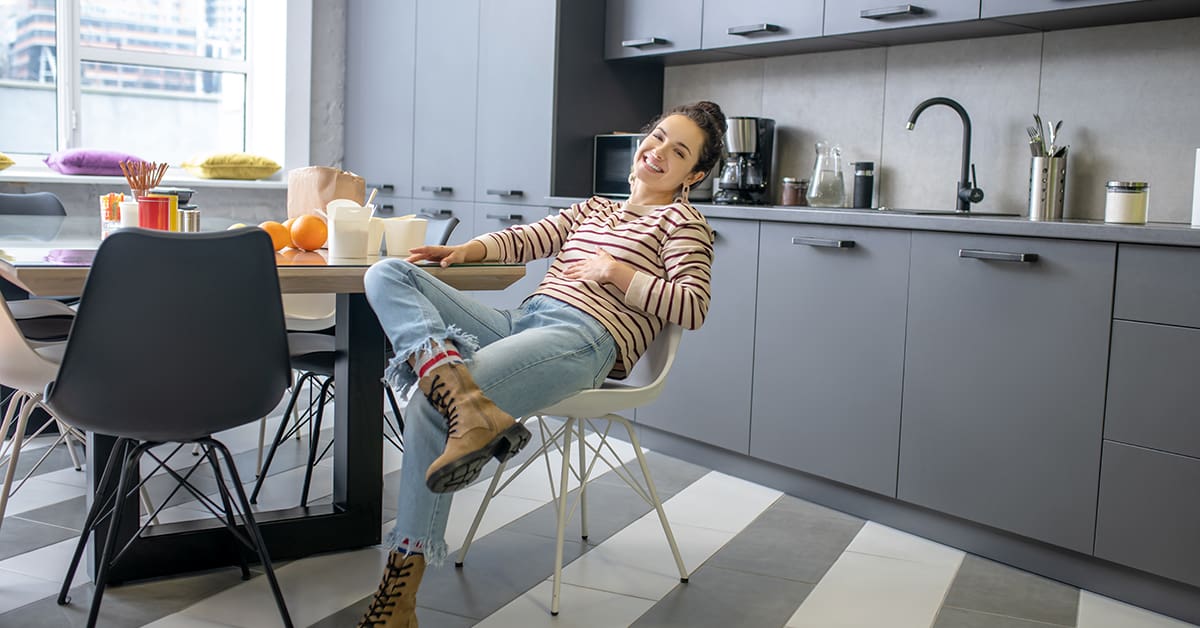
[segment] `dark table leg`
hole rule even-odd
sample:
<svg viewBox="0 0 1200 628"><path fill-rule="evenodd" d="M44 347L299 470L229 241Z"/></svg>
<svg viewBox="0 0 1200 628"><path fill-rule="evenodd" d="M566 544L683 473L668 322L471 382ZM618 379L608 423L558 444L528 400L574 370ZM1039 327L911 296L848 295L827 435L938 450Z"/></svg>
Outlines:
<svg viewBox="0 0 1200 628"><path fill-rule="evenodd" d="M382 386L380 380L384 363L384 334L363 294L339 294L337 298L337 348L340 354L335 364L335 412L334 487L333 504L255 513L272 560L294 559L322 552L349 550L377 544L381 541L382 511ZM110 583L171 575L238 564L234 541L217 520L209 519L151 526L110 572ZM89 485L94 489L116 439L104 435L89 434L88 461ZM135 494L124 500L124 522L117 541L123 546L135 532L140 508ZM107 525L100 525L94 534L88 563L93 577ZM252 473L242 479L253 480Z"/></svg>

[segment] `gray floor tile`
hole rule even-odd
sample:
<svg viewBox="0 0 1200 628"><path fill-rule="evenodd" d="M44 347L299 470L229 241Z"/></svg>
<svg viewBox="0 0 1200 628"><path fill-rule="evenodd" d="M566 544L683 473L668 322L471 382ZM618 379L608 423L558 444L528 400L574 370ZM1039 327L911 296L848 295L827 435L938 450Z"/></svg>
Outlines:
<svg viewBox="0 0 1200 628"><path fill-rule="evenodd" d="M807 583L724 569L707 564L692 575L687 584L680 584L631 625L638 628L666 627L711 628L727 628L733 626L741 628L777 628L787 621L814 587Z"/></svg>
<svg viewBox="0 0 1200 628"><path fill-rule="evenodd" d="M588 545L598 544L651 511L652 507L625 485L591 483L587 491L588 509ZM513 531L536 535L550 539L556 538L557 531L556 502L550 502L508 524L504 527ZM577 506L566 528L566 538L580 541L580 514ZM578 490L569 493L570 504L578 498ZM659 495L665 501L668 497Z"/></svg>
<svg viewBox="0 0 1200 628"><path fill-rule="evenodd" d="M770 507L710 559L709 564L729 569L810 583L817 583L853 539L864 524L863 520L785 496Z"/></svg>
<svg viewBox="0 0 1200 628"><path fill-rule="evenodd" d="M0 532L0 560L18 555L68 539L78 538L78 531L27 520L18 516L6 516Z"/></svg>
<svg viewBox="0 0 1200 628"><path fill-rule="evenodd" d="M966 555L944 602L945 606L995 614L1059 625L1075 626L1079 595L1078 589L1061 583L972 555Z"/></svg>
<svg viewBox="0 0 1200 628"><path fill-rule="evenodd" d="M72 462L65 445L59 445L51 452L34 473L34 478L39 475L72 467ZM17 470L15 477L19 479L25 477L42 456L47 453L45 448L27 450L23 449L18 458ZM82 448L76 446L76 454L82 463L84 457Z"/></svg>
<svg viewBox="0 0 1200 628"><path fill-rule="evenodd" d="M77 532L81 529L86 516L87 508L87 499L84 495L73 498L24 512L16 516L21 518L70 529Z"/></svg>
<svg viewBox="0 0 1200 628"><path fill-rule="evenodd" d="M671 496L682 490L711 471L703 467L653 452L646 454L647 463L657 491L664 502ZM626 486L623 480L611 473L596 477L594 482L599 483ZM634 477L640 476L640 470L635 459L628 464L634 473Z"/></svg>
<svg viewBox="0 0 1200 628"><path fill-rule="evenodd" d="M971 611L943 606L932 628L1060 628L1059 624L1051 624L1005 616ZM1073 622L1070 626L1074 626Z"/></svg>
<svg viewBox="0 0 1200 628"><path fill-rule="evenodd" d="M554 558L554 543L541 536L517 533L501 528L474 543L464 567L455 569L452 556L442 567L427 568L418 596L419 604L424 607L456 615L482 619L552 575ZM579 541L569 540L564 544L564 564L568 563L584 553L585 549Z"/></svg>

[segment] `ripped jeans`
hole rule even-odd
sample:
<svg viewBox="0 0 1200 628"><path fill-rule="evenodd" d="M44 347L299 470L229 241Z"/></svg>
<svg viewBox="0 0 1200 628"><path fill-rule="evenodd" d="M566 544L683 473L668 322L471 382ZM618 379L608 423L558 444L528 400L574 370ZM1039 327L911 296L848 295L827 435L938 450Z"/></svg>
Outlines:
<svg viewBox="0 0 1200 628"><path fill-rule="evenodd" d="M374 264L364 276L366 295L396 353L385 372L386 383L405 394L417 380L407 361L413 354L425 354L449 340L457 347L481 391L502 409L515 417L526 416L578 392L599 386L615 363L617 346L609 332L597 320L570 305L542 295L534 295L515 310L496 310L445 284L417 266L400 259L387 259ZM392 548L423 552L429 565L443 563L448 550L444 535L453 493L435 494L424 485L427 467L442 453L447 439L447 423L419 392L413 395L405 411L404 447L396 524L385 542Z"/></svg>

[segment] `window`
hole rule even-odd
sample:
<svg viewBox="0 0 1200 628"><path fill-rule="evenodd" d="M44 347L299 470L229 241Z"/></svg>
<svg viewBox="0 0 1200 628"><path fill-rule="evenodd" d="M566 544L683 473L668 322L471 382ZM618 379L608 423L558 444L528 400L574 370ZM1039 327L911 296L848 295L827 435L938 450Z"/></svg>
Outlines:
<svg viewBox="0 0 1200 628"><path fill-rule="evenodd" d="M284 160L284 108L281 97L285 67L293 49L308 51L308 32L301 31L306 19L311 20L311 8L283 0L103 0L0 0L0 151L45 154L63 148L86 147L122 150L150 160L177 163L199 152L251 151ZM255 27L256 14L273 23ZM300 38L287 37L289 29L303 34Z"/></svg>

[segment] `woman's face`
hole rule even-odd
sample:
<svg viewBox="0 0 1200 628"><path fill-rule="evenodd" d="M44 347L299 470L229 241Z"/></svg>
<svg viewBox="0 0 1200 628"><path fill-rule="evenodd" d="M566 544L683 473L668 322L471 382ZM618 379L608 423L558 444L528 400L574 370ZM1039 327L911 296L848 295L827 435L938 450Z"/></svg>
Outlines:
<svg viewBox="0 0 1200 628"><path fill-rule="evenodd" d="M705 139L704 132L686 116L676 114L664 118L642 141L635 156L634 173L644 192L652 192L665 195L673 195L686 182L693 183L701 176L694 173Z"/></svg>

